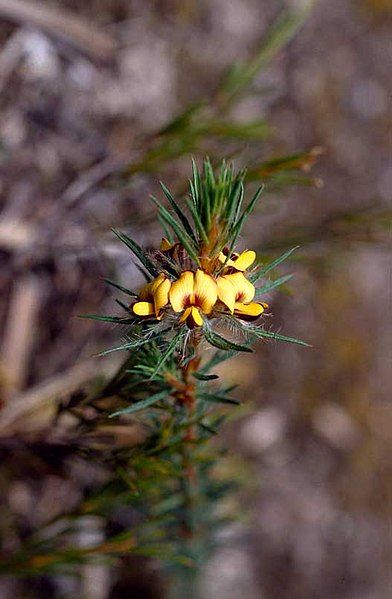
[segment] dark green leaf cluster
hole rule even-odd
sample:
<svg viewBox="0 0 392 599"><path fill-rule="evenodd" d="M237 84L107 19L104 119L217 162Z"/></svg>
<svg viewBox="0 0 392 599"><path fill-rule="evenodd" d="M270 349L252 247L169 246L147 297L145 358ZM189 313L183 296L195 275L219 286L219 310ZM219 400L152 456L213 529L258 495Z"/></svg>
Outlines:
<svg viewBox="0 0 392 599"><path fill-rule="evenodd" d="M169 241L179 241L197 266L200 266L200 257L203 253L203 248L208 248L208 258L213 259L227 246L232 249L235 245L247 218L253 210L263 188L258 189L245 209L241 211L244 195L244 181L246 174L245 170L235 173L232 166L223 162L219 171L216 175L209 159L204 161L202 174L193 160L193 177L189 182L190 191L189 196L185 201L189 216L185 212L184 207L179 204L165 185L161 183L162 189L174 213L169 212L156 198L152 199L159 209L158 218L165 226Z"/></svg>

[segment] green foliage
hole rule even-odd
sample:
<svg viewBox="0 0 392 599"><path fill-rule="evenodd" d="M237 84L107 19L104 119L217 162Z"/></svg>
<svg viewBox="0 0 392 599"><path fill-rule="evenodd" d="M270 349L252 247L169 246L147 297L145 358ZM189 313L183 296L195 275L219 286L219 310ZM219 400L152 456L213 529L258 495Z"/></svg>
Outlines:
<svg viewBox="0 0 392 599"><path fill-rule="evenodd" d="M227 148L230 143L230 154L240 155L243 150L255 145L256 164L252 165L248 172L247 179L267 184L266 189L281 189L288 185L316 185L317 181L307 175L310 166L315 162L319 149L266 160L258 165L261 143L271 135L271 129L266 120L260 119L242 122L238 122L233 119L232 110L245 95L258 93L255 83L258 76L293 37L305 21L310 9L310 2L307 8L283 9L263 36L258 47L253 55L229 68L222 78L215 93L207 100L197 102L187 107L154 135L145 141L140 160L127 166L122 174L125 179L137 173L155 173L162 170L165 165L190 154L197 156L211 155L215 163L228 153Z"/></svg>
<svg viewBox="0 0 392 599"><path fill-rule="evenodd" d="M256 283L261 278L266 276L270 271L274 269L285 261L295 250L299 248L299 246L296 246L285 252L280 256L271 262L264 266L260 266L254 273L251 273L249 278L252 283Z"/></svg>
<svg viewBox="0 0 392 599"><path fill-rule="evenodd" d="M225 102L232 102L250 86L261 69L265 67L278 51L292 38L304 21L308 13L309 9L305 9L292 11L291 10L283 11L269 29L262 44L252 59L246 63L240 63L235 65L230 71L222 87L222 92Z"/></svg>
<svg viewBox="0 0 392 599"><path fill-rule="evenodd" d="M252 352L253 350L249 347L245 345L231 341L227 339L215 332L206 326L204 329L204 333L205 337L210 344L217 348L222 350L233 351Z"/></svg>
<svg viewBox="0 0 392 599"><path fill-rule="evenodd" d="M218 433L228 414L240 402L232 396L233 388L222 388L213 370L218 364L243 352L253 352L251 344L260 339L281 341L307 346L303 341L265 329L262 324L251 323L225 311L225 303L219 302L203 315L202 326L189 325L172 310L167 296L160 314L139 319L128 309L132 321L124 344L109 351L121 349L129 352L122 370L106 388L105 394L116 392L116 411L107 414L113 419L124 419L134 414L148 431L147 442L132 452L127 468L131 473L132 504L145 514L141 528L145 545L139 541L136 550L150 556L159 525L159 556L182 576L205 560L214 544L214 533L221 524L215 514L215 503L233 488L227 481L217 482L211 473L221 454L208 441ZM172 212L155 200L161 218L173 231L172 245L163 251L148 254L127 236L117 234L151 273L163 273L168 286L172 288L183 270L206 268L214 287L223 273L230 277L234 268L228 262L243 224L254 208L262 190L257 191L247 204L244 199L245 170L235 174L232 166L225 163L215 173L208 158L200 172L194 162L188 202L176 200L166 186L161 185ZM268 264L256 266L249 274L249 280L263 283L256 293L262 296L288 281L291 274L267 280L267 275L286 260L296 248L292 248ZM218 350L207 360L201 360L206 342ZM174 279L162 258L165 251L170 257ZM229 248L226 259L217 263L217 254L225 247ZM127 320L102 317L110 322L122 322ZM210 253L207 259L203 249L206 243ZM219 332L227 325L228 334ZM145 536L147 529L154 534Z"/></svg>

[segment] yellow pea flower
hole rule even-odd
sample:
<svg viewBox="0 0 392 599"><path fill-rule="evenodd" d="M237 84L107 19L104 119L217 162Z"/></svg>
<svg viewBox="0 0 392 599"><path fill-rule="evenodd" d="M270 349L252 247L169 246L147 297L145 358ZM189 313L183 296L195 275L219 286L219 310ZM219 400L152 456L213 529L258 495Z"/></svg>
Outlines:
<svg viewBox="0 0 392 599"><path fill-rule="evenodd" d="M258 318L269 305L252 301L255 295L255 288L251 282L246 279L242 272L238 272L231 274L225 275L218 277L217 281L218 291L218 297L222 303L226 305L230 312L245 320L252 320Z"/></svg>
<svg viewBox="0 0 392 599"><path fill-rule="evenodd" d="M139 316L154 316L159 320L162 318L161 311L168 303L169 299L169 292L171 285L170 281L162 272L158 277L143 287L139 294L139 301L132 305L132 309L135 314Z"/></svg>
<svg viewBox="0 0 392 599"><path fill-rule="evenodd" d="M198 269L195 273L188 271L183 272L177 281L172 283L169 294L170 303L174 311L178 313L182 312L179 322L186 322L189 328L193 328L196 326L202 326L203 322L202 314L210 314L217 300L218 294L217 284L213 278L202 270Z"/></svg>
<svg viewBox="0 0 392 599"><path fill-rule="evenodd" d="M224 252L220 252L219 257L219 261L227 267L230 267L242 272L249 268L252 265L256 258L256 253L252 250L244 250L241 254L233 253L227 261L227 256Z"/></svg>

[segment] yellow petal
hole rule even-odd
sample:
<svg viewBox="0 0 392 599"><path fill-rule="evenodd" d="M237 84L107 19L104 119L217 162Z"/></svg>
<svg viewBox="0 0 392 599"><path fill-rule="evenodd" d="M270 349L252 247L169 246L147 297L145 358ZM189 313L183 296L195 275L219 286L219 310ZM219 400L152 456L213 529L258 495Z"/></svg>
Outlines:
<svg viewBox="0 0 392 599"><path fill-rule="evenodd" d="M224 278L229 281L235 289L236 293L235 299L240 302L247 303L251 302L255 295L255 288L251 282L247 280L242 272L238 272L228 275L224 275Z"/></svg>
<svg viewBox="0 0 392 599"><path fill-rule="evenodd" d="M195 326L202 326L203 324L203 319L198 308L196 307L192 307L191 309L191 313L187 320L188 326L190 326L191 329Z"/></svg>
<svg viewBox="0 0 392 599"><path fill-rule="evenodd" d="M225 263L226 259L227 256L221 251L219 254L218 258L219 260L222 264Z"/></svg>
<svg viewBox="0 0 392 599"><path fill-rule="evenodd" d="M169 250L173 247L174 243L173 245L167 238L163 237L160 244L160 250L164 252Z"/></svg>
<svg viewBox="0 0 392 599"><path fill-rule="evenodd" d="M150 292L151 294L155 294L154 293L158 287L162 284L162 282L166 280L166 276L162 273L161 273L149 284Z"/></svg>
<svg viewBox="0 0 392 599"><path fill-rule="evenodd" d="M179 320L179 322L185 322L190 315L191 313L192 307L187 307L181 316Z"/></svg>
<svg viewBox="0 0 392 599"><path fill-rule="evenodd" d="M252 265L256 258L256 253L252 250L246 250L240 254L234 261L234 268L235 268L239 271L244 271Z"/></svg>
<svg viewBox="0 0 392 599"><path fill-rule="evenodd" d="M132 307L133 312L137 315L140 316L147 316L154 315L154 306L152 303L144 301L140 301L135 303Z"/></svg>
<svg viewBox="0 0 392 599"><path fill-rule="evenodd" d="M257 318L263 313L265 309L264 305L259 303L253 302L246 304L239 302L235 302L234 313L235 314L241 317L242 316L253 318Z"/></svg>
<svg viewBox="0 0 392 599"><path fill-rule="evenodd" d="M228 276L222 276L217 278L218 296L220 301L224 303L229 309L231 313L233 313L236 297L236 289L230 280Z"/></svg>
<svg viewBox="0 0 392 599"><path fill-rule="evenodd" d="M143 286L139 292L139 298L144 301L146 301L150 299L151 297L151 286L153 282L150 282Z"/></svg>
<svg viewBox="0 0 392 599"><path fill-rule="evenodd" d="M158 286L165 280L166 276L162 273L153 280L148 283L140 289L139 296L140 300L147 301L153 301L153 295Z"/></svg>
<svg viewBox="0 0 392 599"><path fill-rule="evenodd" d="M172 283L169 293L169 297L172 307L175 312L181 312L185 308L188 303L192 304L194 300L193 289L194 291L194 274L189 271L184 271L181 275L176 281Z"/></svg>
<svg viewBox="0 0 392 599"><path fill-rule="evenodd" d="M158 317L160 311L163 307L167 305L169 298L169 292L171 287L171 283L169 279L165 278L156 288L153 295L154 299L155 314Z"/></svg>
<svg viewBox="0 0 392 599"><path fill-rule="evenodd" d="M188 320L187 321L189 327L189 321L191 321L192 325L197 327L201 327L203 324L203 318L198 308L193 308L192 306L190 316L188 316Z"/></svg>
<svg viewBox="0 0 392 599"><path fill-rule="evenodd" d="M200 312L199 308L193 306L189 306L180 317L180 322L186 322L188 327L192 329L198 326L203 326L203 319Z"/></svg>
<svg viewBox="0 0 392 599"><path fill-rule="evenodd" d="M203 271L199 269L195 273L194 288L195 301L197 304L205 314L209 314L212 310L218 298L218 292L217 285L214 279Z"/></svg>
<svg viewBox="0 0 392 599"><path fill-rule="evenodd" d="M218 258L221 263L225 265L225 269L227 267L235 267L236 261L237 257L238 259L238 254L233 252L232 257L235 259L229 258L231 259L227 259L227 254L222 253L221 251L218 257Z"/></svg>

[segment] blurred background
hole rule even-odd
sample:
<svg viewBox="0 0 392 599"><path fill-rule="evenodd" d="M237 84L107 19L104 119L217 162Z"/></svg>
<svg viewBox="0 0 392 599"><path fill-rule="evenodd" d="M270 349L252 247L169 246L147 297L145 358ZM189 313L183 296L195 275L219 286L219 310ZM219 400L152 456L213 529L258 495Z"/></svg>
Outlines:
<svg viewBox="0 0 392 599"><path fill-rule="evenodd" d="M249 166L250 188L262 180L266 185L264 197L241 242L268 259L297 244L301 247L280 273L296 272L288 288L268 298L273 313L271 327L311 342L312 350L268 342L253 355L230 363L221 375L240 384L240 393L253 409L225 433L231 451L249 462L253 481L239 522L229 526L203 575L202 599L260 599L390 599L392 591L391 247L391 0L316 0L312 2L265 0L44 0L0 0L0 315L1 327L0 392L0 521L1 559L7 559L35 533L62 514L74 511L88 491L106 479L106 471L73 455L69 438L72 422L58 418L59 409L96 377L110 376L122 357L90 358L94 353L116 343L120 333L110 325L76 319L78 313L115 313L114 294L101 279L108 276L136 289L142 281L127 252L109 233L112 226L128 229L139 243L149 246L161 240L149 194L158 192L159 179L180 194L190 173L190 156L231 157L237 166ZM57 573L18 577L6 570L0 581L0 597L85 597L93 599L162 596L156 564L137 560L113 567L83 565L77 578ZM103 534L91 519L81 523L79 544ZM228 70L238 61L242 65L226 77Z"/></svg>

